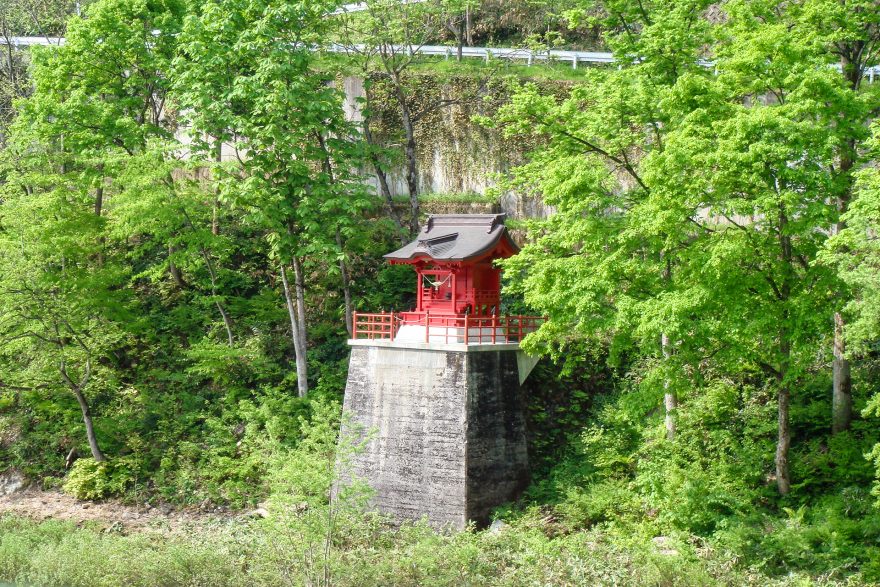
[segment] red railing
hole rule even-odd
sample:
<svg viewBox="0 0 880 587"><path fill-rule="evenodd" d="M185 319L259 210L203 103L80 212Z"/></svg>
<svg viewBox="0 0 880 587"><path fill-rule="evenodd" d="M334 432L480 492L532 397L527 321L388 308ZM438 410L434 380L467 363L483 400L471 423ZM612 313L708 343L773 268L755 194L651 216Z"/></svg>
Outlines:
<svg viewBox="0 0 880 587"><path fill-rule="evenodd" d="M461 316L420 312L361 313L355 312L353 316L353 339L390 340L396 339L402 326L412 326L421 327L422 332L414 331L408 332L406 340L412 342L431 342L477 344L490 344L519 342L528 334L537 330L544 321L543 317L517 315Z"/></svg>
<svg viewBox="0 0 880 587"><path fill-rule="evenodd" d="M392 313L366 313L354 312L352 317L353 327L353 339L393 339L396 335L401 323L399 319L399 314Z"/></svg>

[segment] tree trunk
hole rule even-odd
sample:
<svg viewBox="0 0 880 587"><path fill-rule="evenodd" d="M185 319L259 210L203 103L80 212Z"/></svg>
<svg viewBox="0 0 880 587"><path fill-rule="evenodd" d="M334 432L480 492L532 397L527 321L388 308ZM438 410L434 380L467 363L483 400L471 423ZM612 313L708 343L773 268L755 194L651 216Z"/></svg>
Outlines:
<svg viewBox="0 0 880 587"><path fill-rule="evenodd" d="M469 47L473 47L472 22L472 15L471 10L469 5L465 9L465 35L467 44Z"/></svg>
<svg viewBox="0 0 880 587"><path fill-rule="evenodd" d="M673 441L675 437L676 433L675 413L678 403L676 393L670 387L669 375L666 375L664 383L664 397L666 437L668 441ZM661 348L664 361L668 363L671 356L670 346L668 337L666 333L661 333Z"/></svg>
<svg viewBox="0 0 880 587"><path fill-rule="evenodd" d="M176 285L183 290L186 286L186 282L185 282L179 269L176 265L171 259L171 257L175 251L173 245L168 245L169 263L169 272Z"/></svg>
<svg viewBox="0 0 880 587"><path fill-rule="evenodd" d="M791 292L790 280L794 278L793 271L793 250L790 236L786 234L788 218L784 205L780 204L778 230L780 249L780 257L789 273L783 278L779 296L782 307L779 335L779 367L777 371L778 435L775 462L778 492L783 495L789 494L791 483L788 457L791 440L789 417L790 399L790 383L788 379L791 355L788 304Z"/></svg>
<svg viewBox="0 0 880 587"><path fill-rule="evenodd" d="M298 393L299 397L305 397L308 392L307 369L307 364L305 360L305 350L301 345L300 327L298 322L294 299L291 290L284 263L280 263L281 278L291 326L291 336L294 348L295 360L297 367L297 377Z"/></svg>
<svg viewBox="0 0 880 587"><path fill-rule="evenodd" d="M667 440L671 442L675 439L676 431L675 413L678 402L677 396L674 389L671 389L670 380L671 376L668 371L670 359L672 353L669 339L667 333L663 332L661 335L661 351L667 373L664 378L664 396L665 422L666 436ZM668 255L661 251L661 259L664 263L663 278L665 287L668 288L671 277L671 261Z"/></svg>
<svg viewBox="0 0 880 587"><path fill-rule="evenodd" d="M344 255L344 245L339 227L337 227L335 236L337 245L341 253L339 263L344 299L344 313L346 328L350 339L353 333L353 307L349 275L347 266Z"/></svg>
<svg viewBox="0 0 880 587"><path fill-rule="evenodd" d="M219 210L220 185L215 176L215 186L213 196L211 230L212 235L216 236L220 235ZM218 164L222 163L222 141L217 138L215 146L215 160Z"/></svg>
<svg viewBox="0 0 880 587"><path fill-rule="evenodd" d="M222 303L218 299L215 304L218 310L221 315L227 335L228 345L230 347L234 346L234 338L233 334L231 317L229 315L226 311Z"/></svg>
<svg viewBox="0 0 880 587"><path fill-rule="evenodd" d="M340 274L344 298L344 313L345 323L350 338L352 334L352 300L347 266L345 260L345 252L344 243L338 223L335 230L335 240L339 250L340 255L339 262ZM323 166L325 171L331 179L331 182L335 182L334 172L332 162L323 135L317 132L317 138L324 153L324 161Z"/></svg>
<svg viewBox="0 0 880 587"><path fill-rule="evenodd" d="M406 180L410 199L411 216L410 223L411 236L418 234L420 210L418 178L418 167L414 126L412 118L400 80L397 76L391 76L395 89L400 108L402 124L405 132L405 139Z"/></svg>
<svg viewBox="0 0 880 587"><path fill-rule="evenodd" d="M94 214L99 217L102 215L103 206L104 198L104 191L103 178L102 178L96 190L96 193L94 207Z"/></svg>
<svg viewBox="0 0 880 587"><path fill-rule="evenodd" d="M93 458L97 461L102 462L107 460L105 456L99 447L93 424L89 405L83 392L90 378L91 372L91 361L87 357L83 375L78 384L74 382L67 371L65 362L62 358L59 368L59 372L62 379L73 392L81 409L83 420L86 430L87 438ZM59 350L63 353L63 343L59 342Z"/></svg>
<svg viewBox="0 0 880 587"><path fill-rule="evenodd" d="M850 363L845 356L844 321L840 311L834 313L834 328L832 370L833 387L832 392L832 433L837 433L848 429L852 419L852 403ZM852 173L856 157L856 143L854 139L847 139L842 146L839 167L839 171L845 178L844 186L837 200L837 212L842 215L847 211L854 181ZM863 72L863 68L860 62L853 63L847 56L848 52L843 50L840 64L841 69L853 92L858 92ZM832 228L832 234L836 235L845 228L845 224L841 219ZM856 41L857 47L852 47L853 54L861 55L861 41Z"/></svg>
<svg viewBox="0 0 880 587"><path fill-rule="evenodd" d="M834 313L833 319L834 323L832 369L833 386L832 391L832 433L838 433L849 428L852 418L852 403L850 363L845 354L844 321L840 311ZM847 181L850 187L838 198L837 207L839 215L847 211L852 183L852 169L854 162L851 156L847 155L841 158L840 166L841 172L848 174ZM832 226L832 234L836 235L844 229L845 225L844 221L839 221Z"/></svg>
<svg viewBox="0 0 880 587"><path fill-rule="evenodd" d="M790 391L787 383L782 383L778 390L778 439L775 460L777 483L778 490L780 494L785 495L789 493L791 483L788 460L788 455L791 442L791 436L789 426L789 415Z"/></svg>
<svg viewBox="0 0 880 587"><path fill-rule="evenodd" d="M90 408L81 390L74 386L73 390L81 409L91 453L94 460L101 462L107 461L107 459L99 447L93 424L92 418L90 412Z"/></svg>
<svg viewBox="0 0 880 587"><path fill-rule="evenodd" d="M393 199L388 182L386 173L382 166L379 156L370 148L370 159L374 169L379 185L381 194L385 202L389 216L395 224L400 235L400 239L403 244L407 241L404 232L403 223L400 216L395 209ZM370 105L369 89L365 89L365 104L366 106L362 125L364 136L368 145L377 148L379 147L374 138L370 123L371 110Z"/></svg>
<svg viewBox="0 0 880 587"><path fill-rule="evenodd" d="M229 347L234 346L233 326L231 318L225 309L218 296L217 277L213 264L206 250L203 247L200 251L206 264L211 282L212 297L214 298L215 305L221 315L227 335Z"/></svg>
<svg viewBox="0 0 880 587"><path fill-rule="evenodd" d="M299 332L301 345L304 351L303 355L305 358L305 350L307 347L307 335L305 301L305 293L304 276L301 259L296 256L293 257L294 279L294 287L298 322L300 326Z"/></svg>
<svg viewBox="0 0 880 587"><path fill-rule="evenodd" d="M411 235L414 236L419 233L420 207L418 187L418 182L416 152L416 142L411 127L407 131L407 136L405 150L407 165L406 179L410 198L411 217L410 228Z"/></svg>
<svg viewBox="0 0 880 587"><path fill-rule="evenodd" d="M832 367L833 375L832 420L832 432L836 434L849 428L852 418L852 400L850 370L849 361L845 358L844 323L840 312L834 314L834 326L833 361Z"/></svg>

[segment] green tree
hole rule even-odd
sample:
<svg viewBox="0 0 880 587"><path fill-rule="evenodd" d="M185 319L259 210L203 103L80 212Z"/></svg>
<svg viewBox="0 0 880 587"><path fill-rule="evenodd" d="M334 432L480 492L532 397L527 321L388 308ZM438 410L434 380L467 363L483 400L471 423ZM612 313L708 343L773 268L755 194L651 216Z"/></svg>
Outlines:
<svg viewBox="0 0 880 587"><path fill-rule="evenodd" d="M204 3L199 13L188 19L182 40L183 56L178 63L178 87L192 127L193 153L214 160L218 143L227 143L234 151L237 164L213 166L220 196L245 215L243 220L264 233L278 268L288 309L300 396L308 392L306 289L305 263L329 257L339 259L344 290L348 288L349 277L345 268L345 240L371 199L358 180L356 169L362 157L360 142L353 126L344 117L341 94L315 66L312 47L324 41L333 21L326 17L337 7L333 2L288 3L272 1L217 0ZM292 265L294 280L287 279Z"/></svg>
<svg viewBox="0 0 880 587"><path fill-rule="evenodd" d="M714 372L764 380L776 389L778 402L776 477L780 493L789 492L790 400L792 391L816 366L815 358L831 335L824 319L833 316L833 297L843 291L831 271L815 262L837 219L849 172L840 171L867 115L864 99L835 68L831 41L799 5L778 6L775 2L726 2L724 24L711 27L703 12L709 5L692 2L652 3L590 2L589 13L599 13L609 33L606 39L623 66L621 70L595 73L560 104L527 86L501 115L510 132L537 132L549 141L518 174L518 182L537 188L558 213L533 227L534 240L509 265L528 301L552 318L530 344L559 349L572 342L571 331L610 339L614 352L634 353L649 367L644 381L665 389L668 437L674 434L675 391L696 387ZM712 69L699 60L713 59ZM850 126L849 116L863 122Z"/></svg>
<svg viewBox="0 0 880 587"><path fill-rule="evenodd" d="M678 211L663 211L665 194L657 190L646 166L652 152L664 149L665 137L672 129L668 104L679 78L700 79L711 74L698 64L710 29L701 12L709 3L687 1L668 3L647 3L641 7L625 2L590 3L571 18L601 10L599 19L608 32L607 41L625 68L594 71L561 102L540 94L534 85L527 85L498 116L507 133L535 134L547 142L516 175L515 183L525 189L538 190L557 213L532 225L533 240L506 265L510 274L522 276L513 288L523 293L529 304L550 316L550 320L530 342L533 348L542 347L561 357L578 341L571 333L610 342L613 358L640 352L649 368L648 383L662 389L667 412L666 429L668 438L674 438L677 389L686 378L681 367L703 352L703 338L694 337L695 329L713 328L692 319L707 302L695 283L689 291L687 277L679 269L682 244L690 240L694 225Z"/></svg>
<svg viewBox="0 0 880 587"><path fill-rule="evenodd" d="M830 240L826 258L837 270L852 292L852 296L843 310L851 319L846 335L850 352L858 356L870 353L880 337L880 273L877 269L880 258L880 241L877 236L880 231L880 173L875 166L868 166L856 174L856 197L841 218L844 228ZM873 129L873 137L868 143L868 155L875 160L880 154L880 127L875 123ZM875 394L869 401L864 413L868 415L880 416L880 394ZM869 456L880 473L880 444L876 444ZM880 485L875 485L874 494L880 496Z"/></svg>
<svg viewBox="0 0 880 587"><path fill-rule="evenodd" d="M62 383L72 391L80 405L93 458L104 461L92 422L87 390L97 385L97 373L107 386L112 363L108 356L127 337L120 323L129 293L125 288L128 272L118 251L108 244L108 195L118 187L113 182L154 137L169 137L166 125L167 73L183 6L173 1L149 4L139 0L103 1L90 6L88 19L73 18L69 24L66 45L35 51L33 72L34 92L22 105L6 153L7 185L2 209L4 262L2 297L5 337L18 343L3 346L7 364L20 369L14 379L45 382L47 365L55 365Z"/></svg>
<svg viewBox="0 0 880 587"><path fill-rule="evenodd" d="M17 169L4 187L0 209L0 321L0 386L22 392L49 392L61 388L73 393L81 410L87 439L93 459L105 461L93 421L90 397L96 391L112 391L111 353L122 344L125 335L118 323L125 318L126 295L120 288L126 277L124 270L106 257L104 243L106 228L105 219L94 213L94 198L87 186L68 183L71 174L51 173L52 168L63 168L68 154L60 149L35 147L34 137L23 128L15 130L14 137L22 142L10 146L7 155L13 158Z"/></svg>
<svg viewBox="0 0 880 587"><path fill-rule="evenodd" d="M796 18L796 34L818 45L830 64L838 67L846 82L828 106L836 111L837 119L830 128L835 140L835 156L829 171L834 183L833 196L837 205L837 217L831 228L832 234L840 233L846 226L845 216L855 197L855 173L865 162L868 122L877 112L875 91L862 87L869 66L877 64L880 53L880 14L876 2L861 0L842 2L827 0L813 0L805 3L799 12L790 7ZM841 303L833 311L833 351L832 430L836 433L849 428L852 417L852 386L850 374L850 360L846 353L844 317ZM838 293L841 301L850 297L842 288Z"/></svg>

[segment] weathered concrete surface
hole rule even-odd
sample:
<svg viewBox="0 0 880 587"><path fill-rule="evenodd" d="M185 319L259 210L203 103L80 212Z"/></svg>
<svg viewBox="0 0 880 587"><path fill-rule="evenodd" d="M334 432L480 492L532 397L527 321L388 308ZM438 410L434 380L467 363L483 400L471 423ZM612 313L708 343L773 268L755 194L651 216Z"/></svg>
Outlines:
<svg viewBox="0 0 880 587"><path fill-rule="evenodd" d="M529 482L526 428L522 398L520 391L517 353L510 351L467 353L468 400L467 405L467 451L467 518L482 524L488 523L492 508L517 497Z"/></svg>
<svg viewBox="0 0 880 587"><path fill-rule="evenodd" d="M508 348L495 351L442 350L359 344L352 347L344 407L349 419L343 435L359 437L370 435L364 451L354 456L350 473L365 480L375 490L372 506L398 520L418 519L425 515L435 527L463 528L469 519L485 524L492 507L515 498L528 482L528 463L526 437L516 350Z"/></svg>

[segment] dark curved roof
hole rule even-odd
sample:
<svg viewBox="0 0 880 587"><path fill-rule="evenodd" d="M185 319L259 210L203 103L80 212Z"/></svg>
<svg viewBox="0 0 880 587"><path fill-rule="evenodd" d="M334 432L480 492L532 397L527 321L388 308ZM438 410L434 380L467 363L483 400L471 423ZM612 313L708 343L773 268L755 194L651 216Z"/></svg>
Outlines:
<svg viewBox="0 0 880 587"><path fill-rule="evenodd" d="M443 215L430 215L420 233L414 241L391 253L384 255L386 259L403 261L426 257L438 260L460 261L478 257L493 250L504 239L509 245L511 250L516 253L519 249L511 238L504 224L505 214L495 214Z"/></svg>

